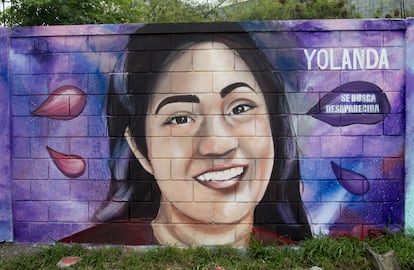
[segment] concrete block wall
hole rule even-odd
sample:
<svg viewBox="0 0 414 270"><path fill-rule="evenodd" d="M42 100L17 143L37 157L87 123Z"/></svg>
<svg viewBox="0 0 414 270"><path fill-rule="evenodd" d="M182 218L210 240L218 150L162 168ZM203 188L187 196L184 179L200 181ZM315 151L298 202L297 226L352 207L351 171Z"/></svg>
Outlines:
<svg viewBox="0 0 414 270"><path fill-rule="evenodd" d="M0 42L5 45L0 52L2 124L0 131L5 139L0 145L3 155L0 165L3 176L0 180L1 198L0 235L5 241L47 243L55 241L145 245L149 244L210 245L221 244L246 245L245 235L251 232L262 241L271 241L286 236L285 242L317 234L364 236L386 230L401 230L412 226L412 214L406 204L412 199L410 146L411 110L404 104L411 99L412 20L323 20L319 21L276 21L202 24L56 26L1 29ZM235 175L227 182L213 184L196 179L195 173L238 168L244 172ZM157 117L138 110L146 99L154 102L159 97L175 96L162 103L166 109L164 124L156 126ZM223 153L200 154L200 145L216 144L214 149L233 143L237 145ZM261 125L268 122L279 127L271 129L273 145L255 153L269 139L268 130ZM130 134L139 151L125 137L125 127L137 129ZM284 86L279 89L263 87L269 79ZM213 96L232 83L231 95ZM271 176L271 186L265 164L272 164L275 177ZM123 128L116 130L107 125L108 118ZM242 133L234 123L251 124ZM138 145L145 140L149 156ZM151 130L155 132L151 140L144 136ZM205 97L215 98L213 103L205 103ZM143 117L147 120L143 126L136 127ZM194 173L188 178L182 175L182 171ZM191 133L194 126L200 127L196 134ZM248 58L249 52L261 61ZM163 147L161 152L154 152L158 145ZM224 123L231 123L233 128L225 128ZM232 121L236 109L242 109ZM120 107L126 103L135 105L131 107ZM273 151L262 152L273 147Z"/></svg>
<svg viewBox="0 0 414 270"><path fill-rule="evenodd" d="M12 211L11 182L10 173L11 169L10 150L10 112L10 103L8 89L8 44L9 44L7 31L0 29L0 43L2 48L0 51L0 85L1 121L0 134L3 139L0 144L0 152L2 153L2 157L0 160L0 168L1 172L0 183L0 214L0 239L6 240L10 241L13 237L12 228Z"/></svg>

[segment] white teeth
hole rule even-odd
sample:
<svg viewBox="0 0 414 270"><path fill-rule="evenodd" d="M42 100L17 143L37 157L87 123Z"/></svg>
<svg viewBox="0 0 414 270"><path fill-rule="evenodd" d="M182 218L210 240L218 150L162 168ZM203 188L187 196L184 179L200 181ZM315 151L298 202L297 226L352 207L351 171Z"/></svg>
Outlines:
<svg viewBox="0 0 414 270"><path fill-rule="evenodd" d="M205 173L197 177L197 180L205 182L208 181L225 181L240 176L243 172L243 167L235 167L233 168L232 168L220 171L214 171Z"/></svg>

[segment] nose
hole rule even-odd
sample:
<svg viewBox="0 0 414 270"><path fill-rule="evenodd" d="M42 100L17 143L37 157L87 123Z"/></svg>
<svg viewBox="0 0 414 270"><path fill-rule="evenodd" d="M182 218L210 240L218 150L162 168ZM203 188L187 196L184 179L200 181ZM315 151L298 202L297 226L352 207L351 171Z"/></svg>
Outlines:
<svg viewBox="0 0 414 270"><path fill-rule="evenodd" d="M212 157L217 156L224 156L228 155L235 150L238 146L237 139L233 137L226 137L211 136L207 137L204 137L200 138L199 149L199 151L200 155L205 156Z"/></svg>
<svg viewBox="0 0 414 270"><path fill-rule="evenodd" d="M200 155L205 156L211 157L220 156L224 156L228 155L236 149L238 148L238 138L234 136L234 131L233 127L227 124L225 120L223 115L217 115L213 116L206 117L206 118L203 124L203 131L198 141L198 151Z"/></svg>

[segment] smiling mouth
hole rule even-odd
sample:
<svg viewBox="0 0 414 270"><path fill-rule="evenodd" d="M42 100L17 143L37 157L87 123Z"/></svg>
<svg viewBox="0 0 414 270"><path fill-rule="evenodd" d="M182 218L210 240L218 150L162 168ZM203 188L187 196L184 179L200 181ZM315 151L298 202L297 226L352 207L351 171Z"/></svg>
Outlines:
<svg viewBox="0 0 414 270"><path fill-rule="evenodd" d="M214 182L222 182L231 180L235 180L236 178L240 178L243 174L245 170L245 167L241 166L237 166L237 167L228 168L228 169L219 170L215 170L204 173L195 177L196 179L197 180L203 183Z"/></svg>

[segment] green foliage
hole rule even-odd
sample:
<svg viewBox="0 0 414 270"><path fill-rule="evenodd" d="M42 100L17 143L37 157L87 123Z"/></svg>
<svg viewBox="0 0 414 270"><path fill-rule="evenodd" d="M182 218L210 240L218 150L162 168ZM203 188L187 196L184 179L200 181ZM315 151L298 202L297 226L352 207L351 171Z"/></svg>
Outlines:
<svg viewBox="0 0 414 270"><path fill-rule="evenodd" d="M79 0L15 0L12 4L2 15L7 26L21 26L44 25L59 25L82 24L127 23L127 18L132 19L141 15L141 10L137 7L131 12L132 5L130 0L108 0L104 1L98 0L89 0L85 1Z"/></svg>
<svg viewBox="0 0 414 270"><path fill-rule="evenodd" d="M248 257L249 257L256 261L262 262L263 265L267 265L271 269L294 269L299 268L302 263L301 258L302 250L296 247L284 246L266 246L259 242L253 239L250 243L247 252Z"/></svg>
<svg viewBox="0 0 414 270"><path fill-rule="evenodd" d="M201 4L195 0L13 0L12 5L5 12L0 13L1 19L6 26L59 25L96 24L139 23L162 23L195 22L232 21L261 20L320 19L360 18L351 0L233 0L229 6L222 3L230 1L218 0L215 5ZM382 15L378 12L371 16L393 18L414 16L414 10L401 10L397 8L392 14Z"/></svg>
<svg viewBox="0 0 414 270"><path fill-rule="evenodd" d="M193 0L61 0L14 0L11 7L1 14L2 20L6 26L59 25L94 24L137 23L209 22L214 21L268 20L279 19L315 19L338 18L350 18L355 16L350 0L303 0L299 1L293 0L264 0L236 1L231 5L223 5L224 0L215 5L201 4Z"/></svg>
<svg viewBox="0 0 414 270"><path fill-rule="evenodd" d="M228 16L232 20L276 20L299 19L327 19L350 18L354 18L358 16L355 13L354 8L350 0L281 0L277 1L271 0L257 0L255 1L249 1L244 3L240 3L240 5L235 5L232 11Z"/></svg>
<svg viewBox="0 0 414 270"><path fill-rule="evenodd" d="M372 16L375 18L382 18L380 17L389 18L406 18L413 17L414 15L414 9L410 9L402 10L397 8L393 10L393 12L382 14L380 13L382 12L378 11Z"/></svg>
<svg viewBox="0 0 414 270"><path fill-rule="evenodd" d="M198 4L193 4L189 2L178 0L149 0L146 4L147 11L146 16L142 18L142 22L155 23L180 22L197 22L210 21L214 20L214 16L215 12L212 11L208 5Z"/></svg>
<svg viewBox="0 0 414 270"><path fill-rule="evenodd" d="M226 246L213 248L201 247L188 248L166 247L161 247L145 250L135 250L128 248L105 248L87 249L78 245L58 245L42 248L39 252L29 255L21 255L7 259L0 259L0 269L26 270L37 269L56 269L56 263L65 256L80 256L82 260L69 269L162 269L188 269L203 270L219 266L223 266L226 270L259 269L263 270L292 269L308 269L312 266L318 266L326 270L333 269L370 269L370 264L367 255L366 246L368 245L376 252L382 254L392 250L396 253L402 269L414 269L414 258L411 253L414 248L414 238L413 234L395 233L390 233L380 237L361 240L354 238L333 238L325 236L317 237L303 241L299 246L265 246L258 241L252 240L247 249L239 249Z"/></svg>
<svg viewBox="0 0 414 270"><path fill-rule="evenodd" d="M302 243L303 251L302 255L303 261L306 265L317 265L324 269L337 269L346 266L350 269L369 269L369 264L365 256L366 253L363 242L355 238L344 237L335 239L327 236L322 236L317 238L307 240Z"/></svg>
<svg viewBox="0 0 414 270"><path fill-rule="evenodd" d="M366 243L376 252L382 254L387 252L391 250L394 250L398 258L399 262L403 269L414 269L414 261L413 257L414 245L414 233L406 233L399 232L395 233L387 233L384 237L380 238L374 238Z"/></svg>
<svg viewBox="0 0 414 270"><path fill-rule="evenodd" d="M396 1L384 0L376 0L373 7L377 7L377 9L373 14L369 14L374 18L405 18L412 17L414 14L414 9L410 8L411 5L407 5L409 1L405 0ZM402 4L405 2L407 4Z"/></svg>
<svg viewBox="0 0 414 270"><path fill-rule="evenodd" d="M214 19L214 13L208 5L195 5L185 1L177 0L75 0L14 0L11 6L2 14L2 19L6 26L25 26L48 25L101 24L130 23L150 23L175 22L210 21Z"/></svg>

